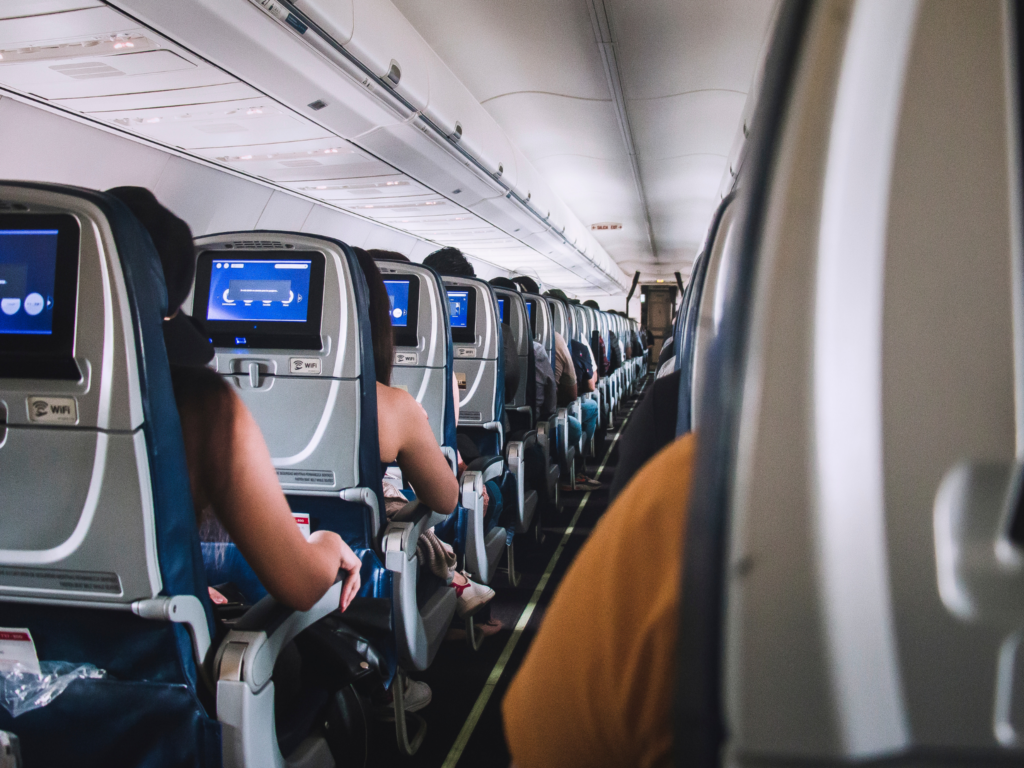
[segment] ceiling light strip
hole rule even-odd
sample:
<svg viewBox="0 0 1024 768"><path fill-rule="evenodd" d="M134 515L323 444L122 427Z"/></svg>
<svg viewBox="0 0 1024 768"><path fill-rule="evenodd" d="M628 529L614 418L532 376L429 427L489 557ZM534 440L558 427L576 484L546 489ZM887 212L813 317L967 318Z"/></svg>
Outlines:
<svg viewBox="0 0 1024 768"><path fill-rule="evenodd" d="M587 0L595 37L604 67L619 129L629 160L635 186L646 226L649 243L654 260L658 264L658 254L648 205L623 94L613 40L605 6L604 0Z"/></svg>
<svg viewBox="0 0 1024 768"><path fill-rule="evenodd" d="M542 223L567 246L584 258L591 266L617 286L622 287L617 278L594 261L581 249L565 236L564 231L555 228L548 219L517 193L496 174L492 173L476 158L419 110L391 87L390 82L379 76L366 66L288 0L249 0L257 7L292 33L312 43L314 49L328 55L323 46L314 42L317 38L380 87L374 94L385 101L384 94L430 128L435 139L450 151L464 157L482 176L505 192L505 197L516 202L528 213ZM305 34L309 31L315 32L315 36L312 40ZM647 216L649 238L650 234L650 222ZM644 201L644 210L646 215L647 207ZM653 237L651 239L653 253Z"/></svg>

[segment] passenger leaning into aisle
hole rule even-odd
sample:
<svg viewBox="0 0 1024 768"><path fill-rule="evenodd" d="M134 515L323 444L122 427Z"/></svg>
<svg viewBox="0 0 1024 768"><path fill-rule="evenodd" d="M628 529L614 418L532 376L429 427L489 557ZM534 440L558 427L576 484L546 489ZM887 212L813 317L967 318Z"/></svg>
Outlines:
<svg viewBox="0 0 1024 768"><path fill-rule="evenodd" d="M334 583L340 572L344 577L339 609L345 611L359 590L361 562L341 537L331 531L316 531L307 540L296 526L263 437L252 415L227 383L206 365L214 358L214 347L180 309L189 294L195 271L193 240L188 225L162 206L147 189L121 186L108 191L127 205L148 231L160 257L165 276L169 313L163 325L174 393L181 423L191 490L198 524L201 528L222 527L270 595L283 604L298 611L308 611ZM211 588L211 597L216 603L227 601Z"/></svg>

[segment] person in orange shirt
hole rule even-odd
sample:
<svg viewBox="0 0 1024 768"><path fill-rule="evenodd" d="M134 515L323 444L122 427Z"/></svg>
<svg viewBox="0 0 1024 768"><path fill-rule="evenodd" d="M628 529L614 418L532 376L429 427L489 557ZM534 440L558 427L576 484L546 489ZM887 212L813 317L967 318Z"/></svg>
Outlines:
<svg viewBox="0 0 1024 768"><path fill-rule="evenodd" d="M564 578L553 599L539 631L503 702L505 733L516 768L541 768L545 766L607 768L631 766L651 768L671 765L673 704L678 613L680 601L683 546L694 455L694 437L688 434L661 450L632 480L602 518ZM629 578L614 564L630 562Z"/></svg>

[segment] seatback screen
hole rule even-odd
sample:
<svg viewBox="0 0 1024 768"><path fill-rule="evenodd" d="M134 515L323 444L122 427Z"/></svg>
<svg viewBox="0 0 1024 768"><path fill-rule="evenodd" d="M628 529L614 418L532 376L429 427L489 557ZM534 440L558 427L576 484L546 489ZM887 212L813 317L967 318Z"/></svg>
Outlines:
<svg viewBox="0 0 1024 768"><path fill-rule="evenodd" d="M466 329L468 324L469 290L448 290L449 312L450 322L453 329L457 328Z"/></svg>
<svg viewBox="0 0 1024 768"><path fill-rule="evenodd" d="M307 319L312 261L306 260L255 260L215 259L212 264L207 313L207 320L224 321L260 321L305 323Z"/></svg>
<svg viewBox="0 0 1024 768"><path fill-rule="evenodd" d="M322 252L254 251L203 251L198 257L193 316L202 322L215 347L237 347L316 350L323 346L320 335L325 265Z"/></svg>
<svg viewBox="0 0 1024 768"><path fill-rule="evenodd" d="M80 232L78 222L70 215L19 214L0 214L0 355L3 359L4 377L78 378L80 374L72 359L76 305Z"/></svg>
<svg viewBox="0 0 1024 768"><path fill-rule="evenodd" d="M394 345L402 347L417 347L419 343L417 332L419 308L419 289L420 281L418 276L410 274L385 273L383 282L389 298L389 310L393 331Z"/></svg>
<svg viewBox="0 0 1024 768"><path fill-rule="evenodd" d="M457 343L475 343L476 339L475 328L476 300L476 289L471 287L451 286L446 289L448 298L451 332L453 341Z"/></svg>
<svg viewBox="0 0 1024 768"><path fill-rule="evenodd" d="M52 313L56 266L58 231L54 229L28 230L0 230L0 333L13 334L52 334Z"/></svg>
<svg viewBox="0 0 1024 768"><path fill-rule="evenodd" d="M393 327L407 327L409 318L409 280L383 280L389 297L391 322Z"/></svg>
<svg viewBox="0 0 1024 768"><path fill-rule="evenodd" d="M510 318L507 316L506 307L508 300L504 298L498 298L499 310L499 317L501 322L506 325L510 324Z"/></svg>

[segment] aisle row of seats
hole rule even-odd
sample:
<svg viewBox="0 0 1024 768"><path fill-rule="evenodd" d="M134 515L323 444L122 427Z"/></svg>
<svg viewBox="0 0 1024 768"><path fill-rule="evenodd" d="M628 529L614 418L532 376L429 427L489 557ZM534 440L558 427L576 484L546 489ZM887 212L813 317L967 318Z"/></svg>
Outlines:
<svg viewBox="0 0 1024 768"><path fill-rule="evenodd" d="M95 665L106 676L88 678L16 721L0 711L0 729L18 733L27 762L58 765L86 752L92 763L260 766L342 764L365 749L370 697L391 690L394 703L376 709L392 713L399 750L411 755L423 741L427 724L410 712L407 675L430 666L458 611L457 591L425 566L420 540L433 530L473 581L492 585L502 562L511 585L518 583L513 548L517 536L539 535L541 517L560 508L560 477L571 487L620 405L646 374L647 353L634 320L548 295L496 287L473 277L441 275L424 265L381 259L370 276L354 250L338 239L285 232L236 232L203 237L195 242L195 285L184 309L213 345L211 366L257 421L296 524L311 542L320 531L337 533L361 561L359 597L340 615L341 579L308 610L293 610L271 596L232 540L197 528L185 450L171 379L172 337L163 334L178 307L169 307L163 267L153 242L162 236L110 194L52 185L7 182L0 187L2 229L24 239L29 282L47 270L54 280L44 312L25 317L27 331L0 339L6 374L0 381L0 534L8 547L0 555L0 598L5 604L5 624L29 629L40 659ZM374 333L368 321L373 280L382 279L389 298L395 361L389 384L409 393L425 410L433 437L459 482L456 509L429 509L397 469L381 466ZM550 413L542 411L536 385L537 346L554 362L558 335L585 347L598 374L598 387ZM597 403L598 432L570 442L572 419L582 419L585 399ZM390 516L382 478L409 500ZM471 610L464 617L468 644L475 651L482 641ZM512 383L504 369L509 338L522 374Z"/></svg>

